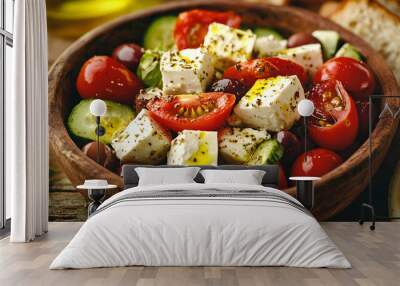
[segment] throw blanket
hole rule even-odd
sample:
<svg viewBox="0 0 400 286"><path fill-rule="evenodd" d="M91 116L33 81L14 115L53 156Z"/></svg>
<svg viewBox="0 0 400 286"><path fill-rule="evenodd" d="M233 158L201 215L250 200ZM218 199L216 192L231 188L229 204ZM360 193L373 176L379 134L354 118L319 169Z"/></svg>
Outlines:
<svg viewBox="0 0 400 286"><path fill-rule="evenodd" d="M138 202L141 201L147 201L156 199L177 200L190 200L194 199L198 200L208 200L212 199L217 200L217 199L224 200L228 199L233 200L246 200L248 201L253 199L259 201L267 201L285 204L293 207L307 214L309 214L308 210L300 203L281 194L264 190L251 190L229 191L219 190L215 188L213 189L207 189L194 191L192 190L175 190L153 191L131 192L117 198L102 205L92 216L97 214L120 203L134 201Z"/></svg>

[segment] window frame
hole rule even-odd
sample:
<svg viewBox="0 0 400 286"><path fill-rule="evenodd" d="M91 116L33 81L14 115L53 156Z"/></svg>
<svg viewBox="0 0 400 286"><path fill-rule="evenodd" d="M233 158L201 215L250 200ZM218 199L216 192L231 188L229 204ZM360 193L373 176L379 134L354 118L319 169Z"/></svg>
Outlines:
<svg viewBox="0 0 400 286"><path fill-rule="evenodd" d="M6 46L13 48L13 34L6 30L6 1L12 2L14 15L10 16L14 18L15 12L15 0L0 0L0 11L1 15L0 26L0 237L8 234L10 229L10 219L6 219L6 200L5 177L5 125L5 96L6 88L5 84L6 64Z"/></svg>

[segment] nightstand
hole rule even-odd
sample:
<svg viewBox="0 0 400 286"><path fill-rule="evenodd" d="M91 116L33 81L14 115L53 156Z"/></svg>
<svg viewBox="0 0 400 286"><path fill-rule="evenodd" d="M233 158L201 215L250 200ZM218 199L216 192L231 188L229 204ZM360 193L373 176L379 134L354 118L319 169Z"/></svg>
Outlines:
<svg viewBox="0 0 400 286"><path fill-rule="evenodd" d="M313 209L314 203L314 181L320 180L320 177L314 177L300 176L298 177L290 177L289 179L296 182L297 195L297 199L309 210Z"/></svg>
<svg viewBox="0 0 400 286"><path fill-rule="evenodd" d="M88 196L91 202L90 203L88 207L88 216L89 216L94 213L101 204L105 196L108 189L114 189L118 187L115 185L109 185L106 180L85 180L84 184L82 185L77 186L77 189L86 189L88 193Z"/></svg>

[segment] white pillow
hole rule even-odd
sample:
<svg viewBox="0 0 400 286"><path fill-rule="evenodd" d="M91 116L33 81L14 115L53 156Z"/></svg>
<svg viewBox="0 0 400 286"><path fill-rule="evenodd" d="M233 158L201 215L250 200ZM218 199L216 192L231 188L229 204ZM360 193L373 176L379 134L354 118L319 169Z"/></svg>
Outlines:
<svg viewBox="0 0 400 286"><path fill-rule="evenodd" d="M199 173L201 173L205 180L205 184L212 183L228 183L239 184L258 185L262 185L262 180L266 172L261 170L215 170L209 169L211 170L203 170Z"/></svg>
<svg viewBox="0 0 400 286"><path fill-rule="evenodd" d="M174 184L195 183L194 179L199 172L200 168L196 167L172 168L154 168L138 167L134 169L138 175L139 179L138 185L140 186L157 185Z"/></svg>

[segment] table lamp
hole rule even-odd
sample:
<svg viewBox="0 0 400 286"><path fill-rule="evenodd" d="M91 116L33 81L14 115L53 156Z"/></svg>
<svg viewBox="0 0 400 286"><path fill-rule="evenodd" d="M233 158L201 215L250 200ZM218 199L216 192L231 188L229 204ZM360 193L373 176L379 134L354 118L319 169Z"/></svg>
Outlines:
<svg viewBox="0 0 400 286"><path fill-rule="evenodd" d="M298 113L303 117L304 123L304 135L305 141L304 145L305 153L304 159L306 162L308 147L308 130L307 126L308 122L307 118L313 114L315 109L314 105L312 101L307 99L304 99L299 102L297 109L298 109Z"/></svg>
<svg viewBox="0 0 400 286"><path fill-rule="evenodd" d="M107 107L106 103L102 100L98 99L95 100L94 99L90 105L90 113L94 116L96 117L96 123L97 127L96 127L95 131L97 138L97 163L100 164L100 153L99 155L100 143L99 138L105 134L105 129L100 123L101 117L105 115L107 111Z"/></svg>
<svg viewBox="0 0 400 286"><path fill-rule="evenodd" d="M305 176L301 176L299 177L290 177L290 181L291 180L296 182L297 196L298 200L308 209L311 210L314 206L314 181L319 180L319 177ZM304 163L308 162L307 161L307 157L308 147L307 143L308 139L307 128L307 118L313 114L315 109L314 105L312 101L307 99L304 99L299 102L297 109L299 114L303 117L304 121L304 142L305 140L304 147L305 150L304 155Z"/></svg>

